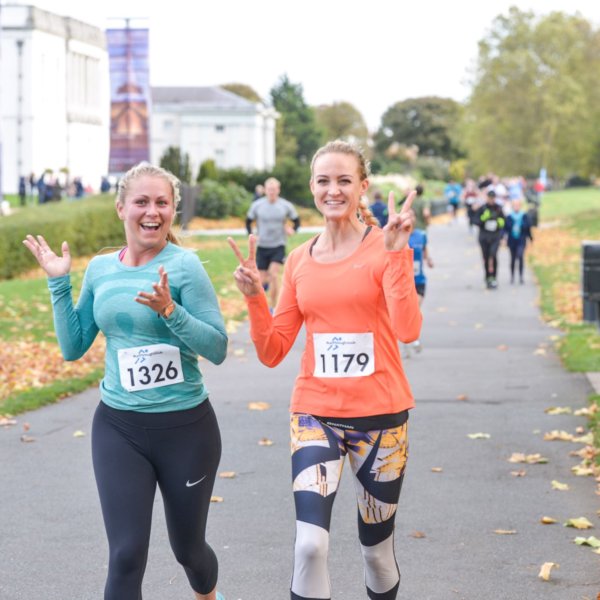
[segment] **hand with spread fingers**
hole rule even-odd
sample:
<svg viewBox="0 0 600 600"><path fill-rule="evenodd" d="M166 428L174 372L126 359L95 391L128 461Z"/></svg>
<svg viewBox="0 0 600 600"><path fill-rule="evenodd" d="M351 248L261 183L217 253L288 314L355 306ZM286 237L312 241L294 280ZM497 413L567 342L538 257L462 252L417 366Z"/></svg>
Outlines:
<svg viewBox="0 0 600 600"><path fill-rule="evenodd" d="M388 198L388 211L389 215L387 224L383 227L385 248L389 251L398 251L406 247L415 223L415 216L412 208L412 204L416 196L416 191L411 191L399 212L396 211L395 200L393 192L390 192Z"/></svg>
<svg viewBox="0 0 600 600"><path fill-rule="evenodd" d="M36 259L39 264L49 277L58 277L66 275L70 272L72 260L67 242L63 242L61 248L62 256L58 256L49 246L43 236L39 235L35 236L28 234L23 242Z"/></svg>
<svg viewBox="0 0 600 600"><path fill-rule="evenodd" d="M168 279L168 275L162 264L158 270L160 278L158 283L153 283L152 286L155 292L151 293L139 291L135 301L148 307L159 314L163 314L166 308L173 302L172 299Z"/></svg>
<svg viewBox="0 0 600 600"><path fill-rule="evenodd" d="M256 262L256 247L257 243L256 236L250 234L248 238L248 258L244 257L240 249L234 240L230 236L228 239L229 244L240 262L234 273L234 278L239 290L246 296L255 296L261 293L263 289L261 282L260 275Z"/></svg>

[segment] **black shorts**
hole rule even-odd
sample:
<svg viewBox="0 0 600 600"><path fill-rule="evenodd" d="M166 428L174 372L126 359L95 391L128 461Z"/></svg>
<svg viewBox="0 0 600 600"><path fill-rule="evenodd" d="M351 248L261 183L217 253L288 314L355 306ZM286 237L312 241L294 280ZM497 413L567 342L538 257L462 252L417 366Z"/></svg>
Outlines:
<svg viewBox="0 0 600 600"><path fill-rule="evenodd" d="M272 262L283 264L285 260L285 246L281 245L276 247L271 248L257 247L256 258L257 268L261 271L266 271Z"/></svg>
<svg viewBox="0 0 600 600"><path fill-rule="evenodd" d="M425 292L426 284L424 283L416 283L415 285L417 294L422 297L424 297L425 296Z"/></svg>

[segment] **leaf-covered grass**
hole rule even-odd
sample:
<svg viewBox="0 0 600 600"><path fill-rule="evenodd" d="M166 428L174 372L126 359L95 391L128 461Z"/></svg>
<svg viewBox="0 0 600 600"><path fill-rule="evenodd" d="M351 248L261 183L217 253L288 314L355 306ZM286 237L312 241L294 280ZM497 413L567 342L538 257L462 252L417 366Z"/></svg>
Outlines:
<svg viewBox="0 0 600 600"><path fill-rule="evenodd" d="M528 254L530 263L534 270L540 290L540 305L543 316L561 329L564 333L557 345L563 363L567 369L577 372L600 372L600 330L597 324L584 322L581 282L582 240L600 240L600 191L596 189L578 189L549 193L544 196L541 207L541 227L534 232L535 241ZM590 425L593 432L596 447L600 447L600 414L596 413L591 418ZM600 396L591 396L590 403L600 404Z"/></svg>
<svg viewBox="0 0 600 600"><path fill-rule="evenodd" d="M19 278L0 281L0 342L6 355L11 359L18 355L18 373L15 368L16 364L0 366L0 414L15 414L51 403L58 399L81 391L98 382L102 376L102 370L94 367L101 365L100 351L90 352L84 358L68 365L75 374L71 377L58 376L47 384L40 376L40 369L50 373L59 373L61 360L58 354L46 277L39 268ZM191 236L183 239L183 245L195 250L202 261L214 285L226 321L239 321L246 316L245 303L233 280L233 272L237 265L237 259L230 248L226 236ZM71 274L74 299L78 296L88 258L80 257L75 259ZM289 251L314 235L305 233L292 236L288 244ZM247 252L247 236L234 236L243 252Z"/></svg>

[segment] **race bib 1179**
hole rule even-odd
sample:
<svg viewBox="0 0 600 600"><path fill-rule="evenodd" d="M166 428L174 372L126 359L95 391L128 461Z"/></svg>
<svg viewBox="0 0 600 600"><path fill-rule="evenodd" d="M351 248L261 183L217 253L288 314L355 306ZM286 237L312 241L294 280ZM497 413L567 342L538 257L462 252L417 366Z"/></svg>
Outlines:
<svg viewBox="0 0 600 600"><path fill-rule="evenodd" d="M328 378L353 377L361 377L370 375L375 371L374 356L374 344L373 333L313 333L313 339L315 362L314 376Z"/></svg>

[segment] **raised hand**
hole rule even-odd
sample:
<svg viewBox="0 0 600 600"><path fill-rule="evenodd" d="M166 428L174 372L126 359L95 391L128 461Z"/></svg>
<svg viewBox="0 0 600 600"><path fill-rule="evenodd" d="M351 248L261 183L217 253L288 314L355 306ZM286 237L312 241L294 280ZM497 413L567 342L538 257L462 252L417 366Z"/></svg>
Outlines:
<svg viewBox="0 0 600 600"><path fill-rule="evenodd" d="M139 291L135 301L148 307L161 315L165 309L172 301L168 279L168 275L163 266L161 265L158 270L159 276L159 282L151 284L155 292L151 293Z"/></svg>
<svg viewBox="0 0 600 600"><path fill-rule="evenodd" d="M404 248L407 244L415 222L415 216L412 208L412 204L416 195L416 191L409 192L409 194L400 211L396 212L395 200L393 192L390 192L388 198L388 222L383 229L385 248L389 251L398 251Z"/></svg>
<svg viewBox="0 0 600 600"><path fill-rule="evenodd" d="M228 236L228 242L238 259L239 264L234 273L234 278L239 290L246 296L254 296L263 292L260 276L256 263L256 235L250 234L248 238L248 257L245 258L234 240Z"/></svg>
<svg viewBox="0 0 600 600"><path fill-rule="evenodd" d="M63 256L58 256L49 246L46 241L41 235L33 236L28 234L23 242L36 259L48 277L57 277L66 275L70 272L72 261L68 245L66 241L62 243L61 250Z"/></svg>

